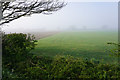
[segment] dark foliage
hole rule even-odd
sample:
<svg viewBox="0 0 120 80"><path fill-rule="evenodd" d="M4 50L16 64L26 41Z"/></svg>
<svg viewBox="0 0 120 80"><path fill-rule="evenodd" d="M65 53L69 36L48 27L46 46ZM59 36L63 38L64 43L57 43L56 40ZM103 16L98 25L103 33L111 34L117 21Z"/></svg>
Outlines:
<svg viewBox="0 0 120 80"><path fill-rule="evenodd" d="M11 70L16 68L17 66L15 65L20 63L18 62L22 62L23 60L23 62L27 59L31 57L29 56L32 56L30 53L31 50L34 49L36 44L35 43L36 41L34 36L32 36L29 34L27 34L29 35L20 33L18 34L14 33L12 34L3 34L2 41L3 58L3 66L8 68L11 69Z"/></svg>
<svg viewBox="0 0 120 80"><path fill-rule="evenodd" d="M22 34L5 34L3 37L3 75L3 80L11 80L15 79L16 80L20 79L25 80L79 80L83 79L100 80L105 80L120 79L120 67L119 65L111 64L106 64L100 63L102 62L97 63L93 60L84 60L80 58L76 58L71 56L57 56L53 58L43 56L39 56L31 55L30 52L33 48L34 50L36 40L33 40L35 39L31 37L21 33Z"/></svg>
<svg viewBox="0 0 120 80"><path fill-rule="evenodd" d="M115 56L119 58L120 58L120 43L116 43L110 42L106 44L108 44L116 47L116 48L111 50L111 52L112 54L110 55Z"/></svg>

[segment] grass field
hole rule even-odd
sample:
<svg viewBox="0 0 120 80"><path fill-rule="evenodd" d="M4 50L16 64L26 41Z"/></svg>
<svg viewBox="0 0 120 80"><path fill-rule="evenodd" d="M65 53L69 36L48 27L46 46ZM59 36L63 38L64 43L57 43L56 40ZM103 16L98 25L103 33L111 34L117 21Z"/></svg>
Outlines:
<svg viewBox="0 0 120 80"><path fill-rule="evenodd" d="M39 55L53 57L56 55L69 55L77 57L80 57L90 59L95 58L93 59L100 60L104 59L103 63L104 62L111 63L117 62L117 58L116 58L109 56L110 52L110 50L114 48L112 45L108 45L107 42L117 42L118 40L117 32L106 32L98 31L100 32L94 31L90 31L86 32L84 31L80 32L76 32L72 31L74 32L70 31L72 32L64 32L58 33L54 35L38 40L37 44L38 44L33 52L34 53L37 55Z"/></svg>

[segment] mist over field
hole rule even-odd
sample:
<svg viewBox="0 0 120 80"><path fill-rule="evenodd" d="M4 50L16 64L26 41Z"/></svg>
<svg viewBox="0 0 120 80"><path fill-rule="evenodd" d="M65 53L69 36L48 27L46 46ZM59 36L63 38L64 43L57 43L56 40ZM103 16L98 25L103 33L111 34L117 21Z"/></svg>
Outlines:
<svg viewBox="0 0 120 80"><path fill-rule="evenodd" d="M50 15L38 14L26 17L23 17L14 21L7 25L4 25L3 30L7 33L29 33L35 36L38 41L36 49L32 52L39 55L50 56L54 56L58 54L63 55L67 55L65 54L71 55L77 57L75 56L81 57L79 56L90 58L88 59L94 58L99 60L104 59L108 62L110 63L111 61L116 62L116 59L108 56L110 52L110 49L114 48L107 45L108 42L113 42L117 43L118 41L118 7L117 2L69 2L64 8Z"/></svg>
<svg viewBox="0 0 120 80"><path fill-rule="evenodd" d="M68 2L67 5L60 10L50 15L40 14L35 14L30 16L26 16L19 19L17 19L13 21L8 24L3 25L2 30L6 33L3 33L2 38L2 50L3 54L2 59L2 64L3 68L2 73L4 79L5 77L5 80L13 79L11 78L17 79L21 79L26 80L24 79L35 80L81 80L85 78L85 79L108 80L116 79L117 80L120 78L119 73L120 75L120 58L119 56L120 46L118 42L118 3L116 2ZM45 3L40 2L42 6L40 4L40 7L48 6L48 5L49 1L53 1L55 0L46 0L44 1L48 1L48 3L43 4Z"/></svg>
<svg viewBox="0 0 120 80"><path fill-rule="evenodd" d="M4 31L7 33L12 32L39 32L56 31L117 31L118 25L118 9L117 2L69 2L64 8L50 15L38 14L33 15L28 17L23 17L19 19L14 21L9 24L4 25L3 30Z"/></svg>

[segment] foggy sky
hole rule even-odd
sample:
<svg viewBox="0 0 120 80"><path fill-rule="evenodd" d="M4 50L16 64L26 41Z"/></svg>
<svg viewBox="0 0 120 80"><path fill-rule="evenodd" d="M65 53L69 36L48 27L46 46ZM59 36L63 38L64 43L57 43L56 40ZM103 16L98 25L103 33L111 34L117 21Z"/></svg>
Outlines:
<svg viewBox="0 0 120 80"><path fill-rule="evenodd" d="M3 30L3 31L8 32L26 32L33 31L31 32L37 31L37 32L41 31L45 31L62 30L95 30L117 30L118 24L118 7L117 2L69 2L65 7L60 10L56 12L55 12L51 15L35 14L30 17L23 17L12 22L8 24L4 25Z"/></svg>

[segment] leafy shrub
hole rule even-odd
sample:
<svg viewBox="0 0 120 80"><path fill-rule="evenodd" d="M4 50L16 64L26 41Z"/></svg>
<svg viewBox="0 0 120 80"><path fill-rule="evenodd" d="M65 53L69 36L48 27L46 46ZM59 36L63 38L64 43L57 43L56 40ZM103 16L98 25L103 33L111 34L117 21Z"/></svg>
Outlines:
<svg viewBox="0 0 120 80"><path fill-rule="evenodd" d="M112 53L111 56L113 56L120 57L120 43L116 43L108 42L110 43L106 43L112 45L116 48L114 49L112 49L111 52Z"/></svg>
<svg viewBox="0 0 120 80"><path fill-rule="evenodd" d="M3 77L2 75L3 79L3 80L7 80L13 78L18 78L18 76L10 71L8 70L10 69L4 68L3 69L2 73Z"/></svg>
<svg viewBox="0 0 120 80"><path fill-rule="evenodd" d="M38 57L36 56L32 62L34 65L34 66L29 67L25 69L26 71L24 75L27 78L39 80L39 79L44 80L71 80L86 79L90 78L89 79L105 80L104 79L108 80L106 79L116 79L120 78L119 76L120 72L120 66L109 64L103 64L99 63L99 65L97 62L97 64L93 62L86 60L80 59L82 58L77 58L70 56L57 56L52 60L48 59L50 58L45 58L44 56L42 57ZM34 60L36 61L38 62L34 62Z"/></svg>
<svg viewBox="0 0 120 80"><path fill-rule="evenodd" d="M30 51L35 48L35 44L36 46L35 41L36 43L35 37L30 35L31 34L26 35L28 34L18 33L20 34L14 33L10 34L3 34L2 37L2 42L3 56L3 63L4 67L6 67L12 70L12 69L16 69L18 66L16 65L20 63L18 62L23 62L30 57ZM21 64L20 66L22 66Z"/></svg>
<svg viewBox="0 0 120 80"><path fill-rule="evenodd" d="M109 64L100 64L102 63L97 64L93 62L87 60L83 60L79 58L75 58L71 56L63 57L65 56L57 56L54 60L52 64L52 70L51 68L52 76L53 78L57 80L61 78L66 79L66 80L69 79L79 79L84 78L99 79L109 79L114 78L112 77L118 78L118 74L120 74L120 66L113 65Z"/></svg>
<svg viewBox="0 0 120 80"><path fill-rule="evenodd" d="M38 56L33 56L30 62L28 63L32 66L27 67L25 70L26 71L24 75L26 79L27 78L30 79L43 80L49 80L49 79L48 75L49 77L49 73L51 69L51 64L53 60L52 59L48 57Z"/></svg>
<svg viewBox="0 0 120 80"><path fill-rule="evenodd" d="M80 59L82 58L77 58L70 56L57 56L53 59L49 58L50 57L38 56L40 57L36 56L33 56L32 58L20 63L19 62L19 66L21 67L17 68L17 72L16 69L13 74L17 74L17 77L28 80L62 80L60 79L65 80L70 80L87 79L92 79L101 80L116 79L120 78L119 76L120 74L120 66L109 64L100 64L102 63L97 64L93 62L86 60Z"/></svg>
<svg viewBox="0 0 120 80"><path fill-rule="evenodd" d="M120 74L120 67L119 65L111 64L103 64L98 61L94 60L96 59L88 60L84 60L80 58L76 58L71 56L57 56L53 58L54 59L48 57L42 56L37 56L30 54L30 51L35 48L35 44L36 40L35 40L34 36L32 36L20 33L21 34L12 33L14 34L4 34L3 37L3 45L2 43L3 49L3 79L8 80L14 78L17 80L19 78L23 80L77 80L84 79L88 78L94 80L94 79L99 80L105 80L118 79Z"/></svg>

